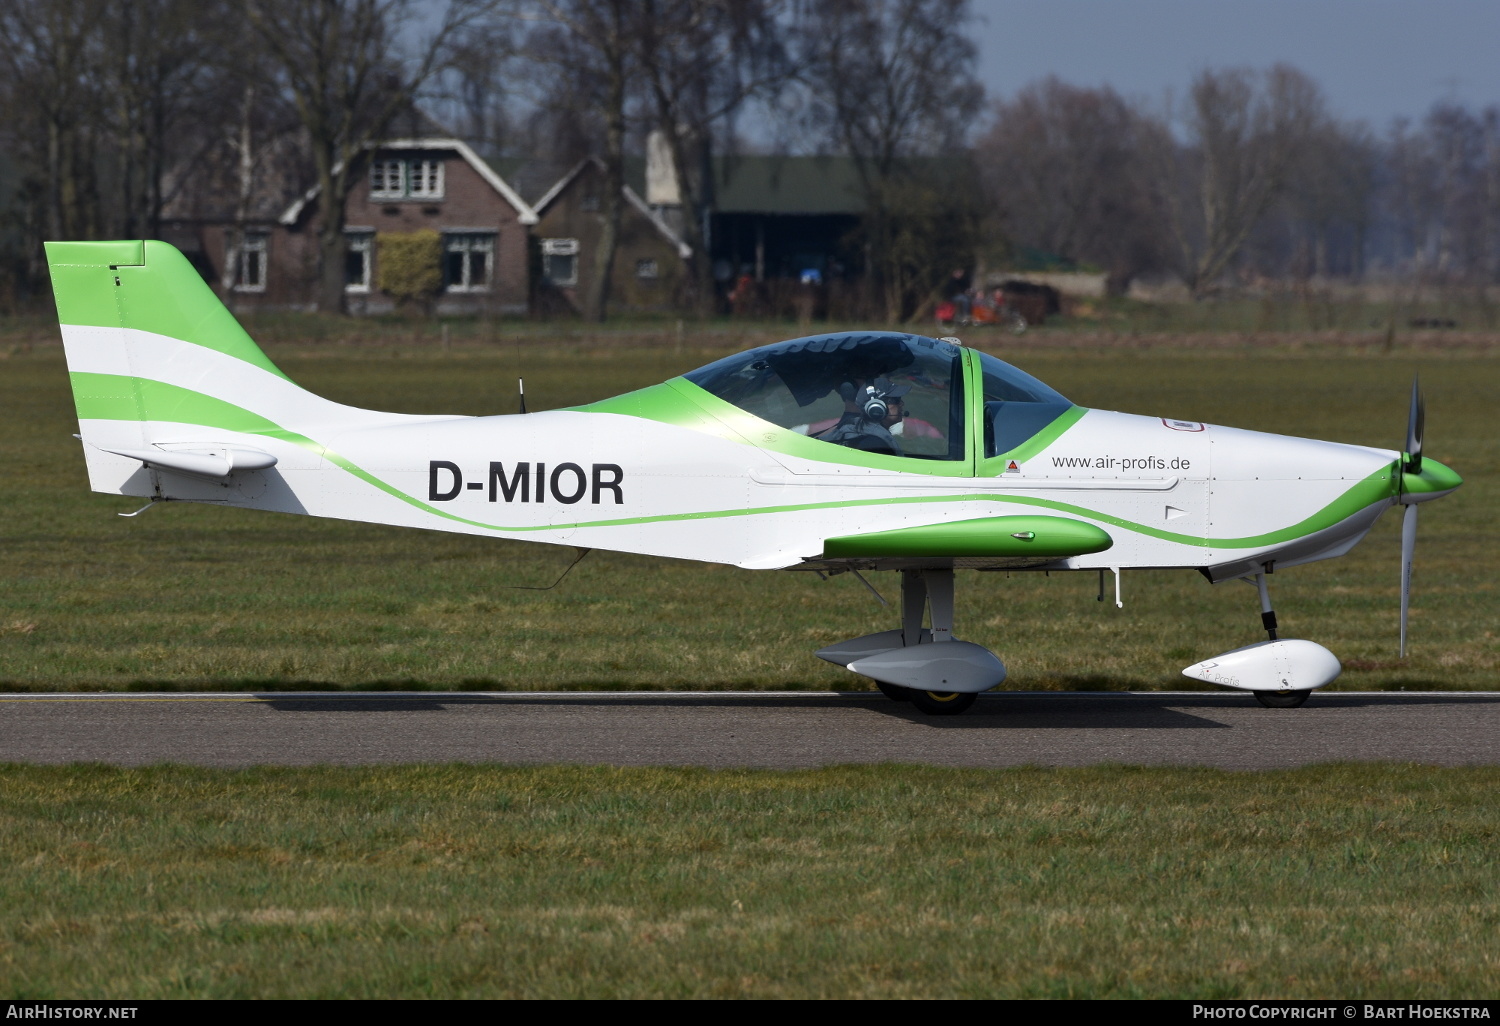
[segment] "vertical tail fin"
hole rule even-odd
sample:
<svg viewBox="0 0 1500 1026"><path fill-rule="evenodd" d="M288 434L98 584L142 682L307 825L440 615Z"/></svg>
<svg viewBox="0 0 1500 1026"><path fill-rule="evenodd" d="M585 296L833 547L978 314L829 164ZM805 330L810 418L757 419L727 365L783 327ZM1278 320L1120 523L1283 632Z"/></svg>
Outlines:
<svg viewBox="0 0 1500 1026"><path fill-rule="evenodd" d="M275 459L242 446L245 431L260 434L277 427L276 416L298 410L303 420L320 408L334 406L294 386L257 346L178 249L159 241L113 241L105 242L48 242L45 246L91 485L97 491L137 495L162 495L161 482L150 470L175 470L200 478L226 477L232 468L274 464Z"/></svg>
<svg viewBox="0 0 1500 1026"><path fill-rule="evenodd" d="M271 440L294 440L302 450L321 451L314 440L338 429L392 420L392 415L357 410L324 400L296 386L272 363L178 250L159 241L49 242L45 246L92 489L105 492L180 498L213 498L232 472L275 465L277 459L263 450ZM217 480L207 492L193 481Z"/></svg>
<svg viewBox="0 0 1500 1026"><path fill-rule="evenodd" d="M184 256L175 248L160 241L122 241L118 242L50 242L45 245L70 370L89 372L85 367L74 367L75 355L87 363L91 355L89 341L103 332L124 329L188 343L229 356L274 375L285 377L236 321ZM129 338L117 336L112 341L123 343L133 357L137 348ZM100 329L94 332L74 332L70 328Z"/></svg>
<svg viewBox="0 0 1500 1026"><path fill-rule="evenodd" d="M243 476L263 470L278 483L259 506L302 512L301 500L285 479L286 472L351 472L326 447L341 431L453 419L382 413L344 406L316 396L291 382L266 356L179 251L160 241L46 243L46 249L91 485L95 491L200 501L238 501L264 486ZM323 494L318 484L308 494Z"/></svg>

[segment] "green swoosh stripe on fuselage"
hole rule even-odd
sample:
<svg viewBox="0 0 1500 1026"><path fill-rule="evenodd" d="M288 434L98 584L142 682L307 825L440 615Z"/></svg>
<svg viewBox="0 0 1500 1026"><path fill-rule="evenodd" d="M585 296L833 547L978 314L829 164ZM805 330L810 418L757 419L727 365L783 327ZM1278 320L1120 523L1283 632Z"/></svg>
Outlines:
<svg viewBox="0 0 1500 1026"><path fill-rule="evenodd" d="M1195 547L1252 548L1292 541L1336 524L1375 503L1392 498L1391 468L1386 468L1357 483L1320 510L1296 524L1260 535L1231 539L1212 539L1170 532L1069 503L1030 496L999 493L965 493L848 500L623 518L562 524L505 526L469 519L430 505L387 483L310 438L284 428L252 411L198 392L154 380L80 372L71 374L79 419L139 421L138 397L150 420L189 424L281 439L309 450L367 483L423 511L451 521L491 531L518 533L626 526L653 523L788 513L822 509L905 504L972 502L1001 502L1043 508L1072 514L1162 540Z"/></svg>

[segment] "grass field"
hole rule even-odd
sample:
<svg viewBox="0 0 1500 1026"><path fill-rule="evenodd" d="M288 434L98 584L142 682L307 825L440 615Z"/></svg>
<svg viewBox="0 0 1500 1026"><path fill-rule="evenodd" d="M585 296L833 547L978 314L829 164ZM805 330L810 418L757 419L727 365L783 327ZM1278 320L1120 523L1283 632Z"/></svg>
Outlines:
<svg viewBox="0 0 1500 1026"><path fill-rule="evenodd" d="M1339 765L1269 773L1120 768L984 771L874 765L795 772L468 766L200 770L0 766L0 992L10 997L675 997L1489 997L1500 974L1498 770ZM508 588L552 583L573 550L179 504L120 520L138 501L88 493L60 348L15 334L0 349L0 686L9 690L368 688L849 688L856 680L810 656L818 645L893 625L858 583L595 553L552 592ZM1378 336L1135 335L1030 333L1005 355L1083 404L1384 446L1401 442L1411 375L1420 369L1429 404L1428 451L1466 476L1463 490L1423 510L1410 660L1396 661L1397 520L1389 516L1352 556L1275 575L1276 604L1288 633L1327 643L1347 666L1336 688L1494 689L1500 660L1495 582L1500 346L1455 334L1388 345ZM355 341L339 323L312 339L290 322L265 325L271 354L295 381L341 402L408 412L511 413L516 373L525 373L533 409L578 403L635 388L792 330L719 328L708 338L645 326L605 337L470 325L444 348L397 324ZM1187 572L1126 574L1124 611L1096 602L1092 575L961 575L958 631L1001 652L1015 689L1184 688L1181 665L1259 637L1254 591Z"/></svg>
<svg viewBox="0 0 1500 1026"><path fill-rule="evenodd" d="M1036 997L1492 997L1500 969L1498 770L1336 765L1273 773L1130 769L969 771L881 765L796 772L576 768L418 767L211 770L5 767L0 803L0 991L8 997Z"/></svg>
<svg viewBox="0 0 1500 1026"><path fill-rule="evenodd" d="M16 690L254 688L849 688L858 680L810 656L822 644L893 626L894 616L848 576L820 583L813 575L761 573L596 552L553 592L512 589L551 583L574 556L571 549L188 505L159 506L134 521L118 518L139 501L88 492L60 347L23 341L0 349L0 687ZM1096 336L1039 333L997 350L1083 404L1382 446L1401 444L1411 377L1420 370L1428 401L1428 450L1467 478L1457 495L1424 508L1416 574L1412 657L1395 660L1399 518L1389 514L1352 556L1276 575L1274 595L1286 633L1326 643L1347 666L1336 688L1493 689L1500 664L1496 589L1499 348L1471 338L1439 335L1387 348L1378 337ZM409 412L511 413L517 373L525 373L532 409L580 403L658 381L734 349L791 333L786 327L715 328L705 336L653 329L590 337L572 327L548 343L544 329L471 326L444 351L431 340L402 345L387 324L365 345L314 339L267 346L292 379L339 402ZM1124 611L1096 601L1094 575L960 575L958 631L1003 655L1015 689L1182 688L1181 666L1260 637L1254 591L1182 571L1126 573ZM271 338L287 337L291 329L267 322Z"/></svg>

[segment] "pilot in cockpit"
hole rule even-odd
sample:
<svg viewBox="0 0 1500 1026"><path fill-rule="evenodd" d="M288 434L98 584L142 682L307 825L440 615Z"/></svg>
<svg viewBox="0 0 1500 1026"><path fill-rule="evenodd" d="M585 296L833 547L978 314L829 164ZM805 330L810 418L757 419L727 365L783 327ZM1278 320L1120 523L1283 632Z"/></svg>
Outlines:
<svg viewBox="0 0 1500 1026"><path fill-rule="evenodd" d="M911 386L907 384L894 384L888 377L880 376L871 381L864 379L843 382L838 389L844 404L844 413L832 427L812 435L821 440L864 451L900 456L903 452L895 434L906 415L904 398Z"/></svg>

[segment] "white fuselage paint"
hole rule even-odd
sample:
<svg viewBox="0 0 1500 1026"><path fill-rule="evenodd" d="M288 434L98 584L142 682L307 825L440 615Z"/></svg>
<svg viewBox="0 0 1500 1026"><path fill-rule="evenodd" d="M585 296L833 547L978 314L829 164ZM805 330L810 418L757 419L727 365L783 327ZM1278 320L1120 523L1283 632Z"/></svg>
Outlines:
<svg viewBox="0 0 1500 1026"><path fill-rule="evenodd" d="M241 507L701 560L752 568L786 568L819 556L828 537L1014 514L1044 513L1096 523L1115 539L1109 550L1060 562L1067 567L1196 567L1327 558L1357 542L1392 499L1371 501L1308 541L1309 529L1247 545L1229 542L1289 532L1324 510L1361 481L1393 465L1393 451L1093 410L1013 472L990 477L909 473L797 458L738 439L725 427L709 432L618 414L569 411L490 417L408 416L363 410L323 400L273 373L200 346L136 330L63 326L71 371L139 377L178 386L248 410L311 442L167 421L81 420L92 488L96 491L219 503ZM144 468L141 462L104 451L162 445L241 445L274 455L276 466L211 480ZM492 462L514 489L517 464L528 464L527 500L491 493ZM434 463L456 466L463 484L450 499L433 497ZM436 472L440 496L450 490L454 475L445 467Z"/></svg>

